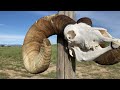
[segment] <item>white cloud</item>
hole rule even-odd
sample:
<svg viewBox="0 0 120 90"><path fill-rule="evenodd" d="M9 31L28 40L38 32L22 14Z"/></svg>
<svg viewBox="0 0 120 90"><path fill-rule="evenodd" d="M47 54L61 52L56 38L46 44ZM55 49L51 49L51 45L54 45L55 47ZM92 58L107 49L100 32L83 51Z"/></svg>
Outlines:
<svg viewBox="0 0 120 90"><path fill-rule="evenodd" d="M24 39L24 36L16 35L0 35L0 44L22 44Z"/></svg>
<svg viewBox="0 0 120 90"><path fill-rule="evenodd" d="M0 44L23 44L23 43L25 36L19 35L0 35ZM51 44L56 44L57 42L57 35L52 35L54 36L50 36L48 39L50 40Z"/></svg>
<svg viewBox="0 0 120 90"><path fill-rule="evenodd" d="M23 39L24 37L25 36L15 35L0 35L0 39Z"/></svg>

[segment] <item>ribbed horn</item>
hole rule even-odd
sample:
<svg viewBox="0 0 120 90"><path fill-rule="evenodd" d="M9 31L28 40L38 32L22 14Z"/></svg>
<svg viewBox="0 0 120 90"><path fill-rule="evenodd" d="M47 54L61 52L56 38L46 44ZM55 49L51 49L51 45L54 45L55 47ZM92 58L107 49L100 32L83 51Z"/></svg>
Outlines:
<svg viewBox="0 0 120 90"><path fill-rule="evenodd" d="M116 49L114 49L107 52L103 54L94 60L96 63L103 65L112 65L117 63L120 62L120 48Z"/></svg>
<svg viewBox="0 0 120 90"><path fill-rule="evenodd" d="M73 24L76 23L74 20L69 17L68 16L55 14L55 15L46 16L41 18L32 25L28 31L25 37L22 48L22 54L25 68L31 73L37 73L35 74L43 72L48 69L50 63L51 57L51 46L50 42L47 38L50 36L55 35L62 34L65 26L69 24Z"/></svg>

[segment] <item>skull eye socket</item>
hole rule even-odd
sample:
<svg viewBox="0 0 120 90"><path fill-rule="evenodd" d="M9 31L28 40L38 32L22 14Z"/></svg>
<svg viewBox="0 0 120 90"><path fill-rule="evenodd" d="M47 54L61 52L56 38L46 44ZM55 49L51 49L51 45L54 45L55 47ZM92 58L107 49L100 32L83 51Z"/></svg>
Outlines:
<svg viewBox="0 0 120 90"><path fill-rule="evenodd" d="M68 31L67 35L68 33L68 39L72 39L75 38L76 35L74 31L73 30L69 30L71 31Z"/></svg>
<svg viewBox="0 0 120 90"><path fill-rule="evenodd" d="M68 41L72 39L70 35L68 33L67 38Z"/></svg>
<svg viewBox="0 0 120 90"><path fill-rule="evenodd" d="M68 39L71 39L71 37L68 37Z"/></svg>

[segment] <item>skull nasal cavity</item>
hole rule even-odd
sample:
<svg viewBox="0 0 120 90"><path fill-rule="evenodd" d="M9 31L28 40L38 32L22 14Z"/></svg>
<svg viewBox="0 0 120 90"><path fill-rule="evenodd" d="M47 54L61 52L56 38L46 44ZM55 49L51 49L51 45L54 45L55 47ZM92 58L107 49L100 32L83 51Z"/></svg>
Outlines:
<svg viewBox="0 0 120 90"><path fill-rule="evenodd" d="M67 35L68 34L72 37L68 37L69 39L73 39L76 35L74 31L73 30L69 31L68 31Z"/></svg>

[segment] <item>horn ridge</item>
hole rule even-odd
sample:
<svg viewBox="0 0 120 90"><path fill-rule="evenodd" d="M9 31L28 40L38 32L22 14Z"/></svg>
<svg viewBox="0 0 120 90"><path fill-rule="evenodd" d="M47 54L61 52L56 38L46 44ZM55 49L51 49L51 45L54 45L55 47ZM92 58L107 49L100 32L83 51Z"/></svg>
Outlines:
<svg viewBox="0 0 120 90"><path fill-rule="evenodd" d="M27 68L25 69L31 73L38 74L36 73L41 73L48 69L50 63L51 57L51 44L49 40L47 38L50 36L57 34L57 35L61 33L63 33L64 27L69 24L71 23L75 23L75 21L69 17L64 15L59 15L55 14L57 15L46 16L41 18L34 23L30 28L26 34L26 36L25 36L22 48L22 54L25 68Z"/></svg>

